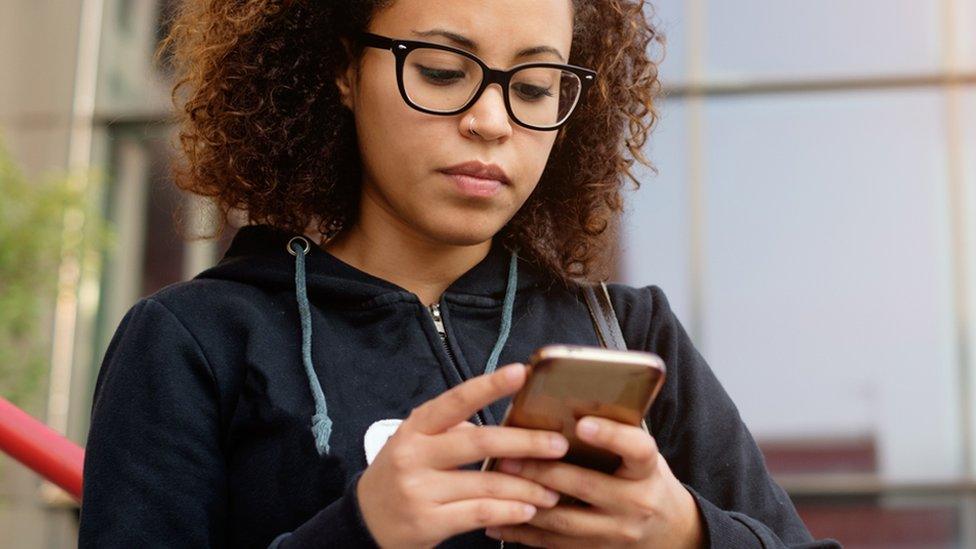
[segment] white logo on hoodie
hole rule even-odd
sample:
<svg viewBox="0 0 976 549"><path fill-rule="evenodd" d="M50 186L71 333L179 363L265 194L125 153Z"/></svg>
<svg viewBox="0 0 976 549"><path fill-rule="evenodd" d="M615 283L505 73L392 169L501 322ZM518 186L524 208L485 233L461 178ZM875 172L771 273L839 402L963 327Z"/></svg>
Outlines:
<svg viewBox="0 0 976 549"><path fill-rule="evenodd" d="M371 464L381 449L402 423L403 419L383 419L373 423L367 430L364 436L364 443L367 465Z"/></svg>

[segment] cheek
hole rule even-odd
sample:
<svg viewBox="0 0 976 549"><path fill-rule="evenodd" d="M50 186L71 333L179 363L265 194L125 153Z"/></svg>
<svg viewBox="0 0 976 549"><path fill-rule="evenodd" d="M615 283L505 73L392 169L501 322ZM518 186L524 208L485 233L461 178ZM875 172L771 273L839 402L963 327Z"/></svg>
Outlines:
<svg viewBox="0 0 976 549"><path fill-rule="evenodd" d="M520 167L530 192L537 184L547 165L555 139L555 132L533 132L525 135L523 142L515 149L520 151Z"/></svg>
<svg viewBox="0 0 976 549"><path fill-rule="evenodd" d="M373 93L364 93L360 104L362 108L357 114L356 121L362 159L367 172L373 175L376 179L385 180L391 177L398 179L405 183L416 178L423 165L425 145L431 142L431 136L423 134L430 131L422 118L424 114L409 108L402 100L394 85L394 96L383 92Z"/></svg>

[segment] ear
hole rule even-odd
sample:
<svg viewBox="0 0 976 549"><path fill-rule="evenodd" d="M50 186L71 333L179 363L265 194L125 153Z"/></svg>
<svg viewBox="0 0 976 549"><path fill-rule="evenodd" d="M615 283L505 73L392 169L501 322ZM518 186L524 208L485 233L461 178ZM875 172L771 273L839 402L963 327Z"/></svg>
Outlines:
<svg viewBox="0 0 976 549"><path fill-rule="evenodd" d="M355 110L353 109L354 84L357 80L356 75L357 65L356 61L353 57L349 41L345 38L340 38L346 53L346 68L337 74L335 82L339 91L341 103L351 111Z"/></svg>

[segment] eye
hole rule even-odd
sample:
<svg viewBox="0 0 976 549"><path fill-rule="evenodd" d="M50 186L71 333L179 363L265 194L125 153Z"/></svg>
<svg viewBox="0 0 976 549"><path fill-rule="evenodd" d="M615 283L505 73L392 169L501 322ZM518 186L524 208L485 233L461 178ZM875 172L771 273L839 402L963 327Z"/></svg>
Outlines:
<svg viewBox="0 0 976 549"><path fill-rule="evenodd" d="M464 78L466 74L462 71L449 69L443 69L431 67L427 67L422 65L417 65L418 69L423 77L432 83L438 85L447 85Z"/></svg>
<svg viewBox="0 0 976 549"><path fill-rule="evenodd" d="M514 84L512 87L523 99L531 101L541 99L545 97L551 97L554 95L550 88L535 86L524 83L517 84Z"/></svg>

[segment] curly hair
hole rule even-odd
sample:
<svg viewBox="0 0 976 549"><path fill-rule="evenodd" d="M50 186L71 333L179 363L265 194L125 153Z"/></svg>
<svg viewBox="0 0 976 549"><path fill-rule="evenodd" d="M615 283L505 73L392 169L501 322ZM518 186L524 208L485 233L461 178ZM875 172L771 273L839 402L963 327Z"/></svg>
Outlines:
<svg viewBox="0 0 976 549"><path fill-rule="evenodd" d="M223 225L232 209L245 211L250 220L301 233L313 223L325 236L355 222L359 204L361 164L352 113L341 104L335 77L363 53L357 45L350 58L342 41L367 27L372 14L396 0L187 0L171 13L170 27L157 48L156 57L175 78L172 95L182 161L172 168L177 187L215 200ZM649 19L652 12L644 0L573 0L575 9L572 51L568 62L597 70L598 80L568 123L559 130L547 165L534 192L498 235L510 247L519 247L520 254L562 282L608 272L615 225L624 207L620 189L626 178L641 186L630 169L635 160L656 171L641 150L658 116L655 101L660 90L657 60L648 54L653 42L663 54L664 38Z"/></svg>

